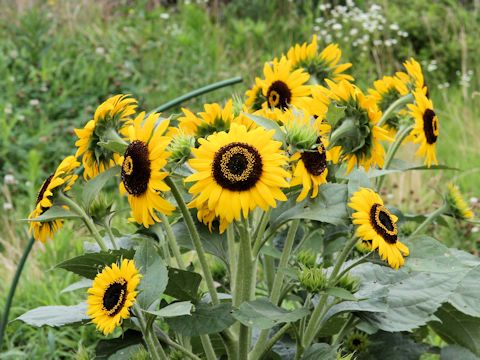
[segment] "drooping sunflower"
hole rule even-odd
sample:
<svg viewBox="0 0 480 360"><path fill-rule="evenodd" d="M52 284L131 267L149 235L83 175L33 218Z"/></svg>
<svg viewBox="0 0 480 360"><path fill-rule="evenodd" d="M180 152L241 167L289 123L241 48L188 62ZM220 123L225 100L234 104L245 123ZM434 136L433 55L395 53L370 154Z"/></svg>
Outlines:
<svg viewBox="0 0 480 360"><path fill-rule="evenodd" d="M199 140L200 148L191 150L196 158L190 160L189 164L196 172L185 179L186 182L195 182L188 191L195 196L189 206L202 210L205 204L218 217L230 223L234 220L239 220L242 214L246 218L251 210L259 207L266 211L270 207L276 207L276 200L284 201L288 199L280 188L289 187L287 180L288 173L284 168L287 163L287 158L282 151L280 142L272 140L274 131L266 131L262 126L248 131L243 125L233 124L229 132L220 132Z"/></svg>
<svg viewBox="0 0 480 360"><path fill-rule="evenodd" d="M353 65L350 63L339 64L342 54L338 44L331 44L318 53L317 36L313 35L311 43L297 44L288 50L287 55L288 60L290 60L294 69L301 68L305 69L312 77L312 81L319 84L325 84L325 79L330 79L337 82L342 80L353 81L353 76L343 73Z"/></svg>
<svg viewBox="0 0 480 360"><path fill-rule="evenodd" d="M329 139L337 145L341 146L340 157L347 159L347 172L350 172L354 166L363 166L367 171L372 167L377 166L382 167L384 163L385 152L384 148L380 142L382 140L392 141L386 130L376 125L382 115L372 98L364 95L361 90L349 82L343 80L338 83L335 83L327 79L326 81L330 89L330 96L333 102L339 107L344 108L345 114L342 120L335 123L332 128L332 135ZM342 130L337 131L340 127Z"/></svg>
<svg viewBox="0 0 480 360"><path fill-rule="evenodd" d="M277 108L283 110L291 106L298 108L302 108L306 98L310 95L310 88L307 84L309 79L309 75L301 69L293 70L290 61L283 57L278 61L274 61L271 63L266 63L264 67L264 73L265 79L263 83L262 93L266 100L261 107Z"/></svg>
<svg viewBox="0 0 480 360"><path fill-rule="evenodd" d="M425 164L429 167L433 164L438 164L436 156L436 145L439 134L439 121L437 116L433 109L433 103L421 90L414 93L415 104L409 104L407 105L410 110L410 115L415 119L415 124L411 134L414 143L419 143L420 146L415 155L425 158Z"/></svg>
<svg viewBox="0 0 480 360"><path fill-rule="evenodd" d="M82 157L82 163L84 167L84 179L90 179L114 165L119 163L121 159L120 155L98 145L99 142L113 140L112 136L115 137L122 137L126 135L125 130L131 120L131 116L135 113L137 106L137 102L134 98L121 94L112 97L108 99L98 107L94 114L94 118L87 123L84 128L74 130L78 138L75 144L78 149L76 155L78 157Z"/></svg>
<svg viewBox="0 0 480 360"><path fill-rule="evenodd" d="M469 207L463 197L458 187L452 183L447 184L448 190L446 196L446 200L449 207L449 214L454 217L458 219L467 220L472 219L474 215L472 210Z"/></svg>
<svg viewBox="0 0 480 360"><path fill-rule="evenodd" d="M382 260L387 260L389 264L392 268L397 269L404 264L404 260L403 256L409 256L409 250L407 246L400 242L398 238L397 217L391 213L384 205L383 201L377 193L370 189L365 188L361 188L352 195L349 207L355 210L352 216L353 220L353 224L359 225L356 231L356 235L361 239L367 241L371 241L372 250L377 249Z"/></svg>
<svg viewBox="0 0 480 360"><path fill-rule="evenodd" d="M223 233L227 228L229 224L226 219L221 217L217 217L214 210L210 210L208 207L208 202L199 203L198 206L195 198L189 205L190 208L197 208L197 219L202 223L208 227L211 233L214 227L218 227L219 233Z"/></svg>
<svg viewBox="0 0 480 360"><path fill-rule="evenodd" d="M78 175L74 174L74 171L80 164L74 156L68 156L60 163L55 172L44 181L38 193L35 205L35 209L29 214L29 219L34 219L40 216L53 206L53 197L60 191L68 192L73 185L78 177ZM45 243L48 239L52 239L56 231L62 227L63 221L59 219L45 222L30 222L30 231L35 239Z"/></svg>
<svg viewBox="0 0 480 360"><path fill-rule="evenodd" d="M263 82L260 78L256 77L255 82L251 89L247 90L245 94L246 97L245 104L248 112L254 112L261 109L263 104L266 100L262 92Z"/></svg>
<svg viewBox="0 0 480 360"><path fill-rule="evenodd" d="M87 300L88 306L87 313L91 318L96 327L106 335L111 333L121 324L122 320L130 318L130 308L135 304L137 293L136 289L140 281L141 276L136 268L133 260L123 259L120 266L114 263L110 266L106 266L94 279L92 287L87 290L89 295Z"/></svg>
<svg viewBox="0 0 480 360"><path fill-rule="evenodd" d="M410 92L421 91L428 96L428 89L425 82L423 72L420 64L412 58L403 63L403 64L407 72L397 72L395 76L397 80L396 85L397 90L402 96L407 94Z"/></svg>
<svg viewBox="0 0 480 360"><path fill-rule="evenodd" d="M155 211L170 215L174 209L173 205L162 197L162 192L171 190L163 180L168 174L161 169L166 165L169 154L165 150L172 138L163 135L169 124L168 119L156 125L160 114L151 114L146 117L143 111L136 118L128 130L130 143L124 153L121 174L120 190L123 194L127 193L134 220L147 228L156 222L161 222Z"/></svg>

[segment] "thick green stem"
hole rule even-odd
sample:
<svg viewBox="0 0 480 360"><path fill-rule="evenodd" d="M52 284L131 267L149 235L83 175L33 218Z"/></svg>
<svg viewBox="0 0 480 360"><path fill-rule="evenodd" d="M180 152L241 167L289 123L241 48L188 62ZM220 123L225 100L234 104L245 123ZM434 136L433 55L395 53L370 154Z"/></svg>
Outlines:
<svg viewBox="0 0 480 360"><path fill-rule="evenodd" d="M102 251L107 252L108 248L90 216L88 216L84 210L74 201L63 193L59 193L59 197L63 203L70 207L75 213L80 216L91 233L97 242L99 246Z"/></svg>
<svg viewBox="0 0 480 360"><path fill-rule="evenodd" d="M334 341L332 345L334 347L340 344L341 341L350 328L352 324L356 323L355 322L355 318L352 313L350 313L346 321L340 330Z"/></svg>
<svg viewBox="0 0 480 360"><path fill-rule="evenodd" d="M163 214L160 214L160 217L161 221L166 233L166 237L169 245L173 253L179 268L181 269L185 269L186 267L176 240L175 235L167 217Z"/></svg>
<svg viewBox="0 0 480 360"><path fill-rule="evenodd" d="M184 354L188 357L193 360L201 360L201 358L194 354L190 351L184 347L174 341L170 339L168 339L167 344L171 347L177 350L178 350Z"/></svg>
<svg viewBox="0 0 480 360"><path fill-rule="evenodd" d="M204 350L206 355L207 360L216 360L217 358L214 350L212 344L208 335L201 335L200 337L202 344Z"/></svg>
<svg viewBox="0 0 480 360"><path fill-rule="evenodd" d="M292 325L292 323L287 323L274 334L260 351L259 355L258 356L252 353L249 357L249 360L253 360L262 359L265 354L276 344L285 333L289 330Z"/></svg>
<svg viewBox="0 0 480 360"><path fill-rule="evenodd" d="M337 145L340 140L349 134L354 131L357 131L357 127L353 120L350 118L346 118L340 125L340 126L333 131L330 136L330 143L328 147L328 149L330 149Z"/></svg>
<svg viewBox="0 0 480 360"><path fill-rule="evenodd" d="M394 143L390 147L387 154L383 169L388 169L394 157L400 146L406 138L410 133L413 128L413 125L409 125L399 130L396 137ZM377 191L380 191L382 185L385 177L385 175L381 175L378 179L377 186Z"/></svg>
<svg viewBox="0 0 480 360"><path fill-rule="evenodd" d="M445 203L444 205L433 212L424 220L410 236L411 237L412 237L420 233L433 221L439 216L445 213L449 208L448 204Z"/></svg>
<svg viewBox="0 0 480 360"><path fill-rule="evenodd" d="M229 261L230 283L230 290L232 295L233 303L236 303L235 296L237 293L235 290L237 270L237 263L236 254L237 254L235 241L234 236L234 231L233 224L230 224L226 230L227 234L228 254Z"/></svg>
<svg viewBox="0 0 480 360"><path fill-rule="evenodd" d="M4 310L2 315L2 319L0 325L0 351L1 351L3 343L4 336L8 322L9 316L10 311L13 299L22 272L25 264L34 244L35 240L33 237L30 237L29 241L25 249L19 262L8 293Z"/></svg>
<svg viewBox="0 0 480 360"><path fill-rule="evenodd" d="M111 228L107 222L107 221L104 220L103 223L103 225L111 242L114 249L119 249L118 245L117 244L114 236L112 232Z"/></svg>
<svg viewBox="0 0 480 360"><path fill-rule="evenodd" d="M242 82L242 77L236 77L214 83L211 84L188 93L176 98L161 105L150 112L151 113L162 112L174 107L182 103L183 102L202 95L224 87L236 84Z"/></svg>
<svg viewBox="0 0 480 360"><path fill-rule="evenodd" d="M270 210L267 211L262 213L262 215L254 236L254 241L253 252L254 256L257 256L263 244L263 240L266 228L268 224L270 217Z"/></svg>
<svg viewBox="0 0 480 360"><path fill-rule="evenodd" d="M328 299L328 295L325 291L321 296L319 302L315 308L304 334L302 341L303 348L305 349L309 347L314 339L318 331L318 326L321 320L323 313L323 309ZM348 255L358 240L354 235L347 243L342 251L338 257L329 278L327 286L330 286L334 283L337 276Z"/></svg>
<svg viewBox="0 0 480 360"><path fill-rule="evenodd" d="M173 195L182 213L185 223L187 227L198 257L204 278L206 282L213 304L215 305L219 304L219 300L210 269L207 260L205 251L201 242L200 237L190 212L189 211L182 196L173 180L169 176L164 180L170 188Z"/></svg>
<svg viewBox="0 0 480 360"><path fill-rule="evenodd" d="M151 329L148 329L147 323L143 314L142 310L136 302L133 306L134 312L139 322L140 328L149 353L152 359L157 360L168 360L168 359L163 349L155 335L153 335Z"/></svg>
<svg viewBox="0 0 480 360"><path fill-rule="evenodd" d="M413 101L413 95L410 93L400 98L394 102L383 112L382 116L376 125L380 127L384 125L387 120L391 117L392 113L400 107L401 107Z"/></svg>

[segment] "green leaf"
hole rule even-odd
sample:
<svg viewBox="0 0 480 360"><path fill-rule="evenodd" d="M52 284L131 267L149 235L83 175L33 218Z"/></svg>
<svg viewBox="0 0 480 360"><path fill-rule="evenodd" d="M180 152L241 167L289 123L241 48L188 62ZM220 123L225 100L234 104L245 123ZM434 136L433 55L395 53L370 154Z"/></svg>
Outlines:
<svg viewBox="0 0 480 360"><path fill-rule="evenodd" d="M191 337L206 334L211 334L220 332L226 329L235 323L235 319L231 316L232 306L228 303L223 303L216 305L212 305L201 303L196 305L194 311L189 315L167 318L166 321L173 331L182 335Z"/></svg>
<svg viewBox="0 0 480 360"><path fill-rule="evenodd" d="M58 327L66 325L77 324L91 320L86 314L87 307L87 303L79 303L81 304L70 306L43 306L29 311L18 317L16 320L20 320L32 326L37 327L45 326Z"/></svg>
<svg viewBox="0 0 480 360"><path fill-rule="evenodd" d="M84 278L70 285L62 290L61 293L65 293L70 292L81 289L89 288L92 287L92 283L93 283L91 279L86 279Z"/></svg>
<svg viewBox="0 0 480 360"><path fill-rule="evenodd" d="M95 349L95 360L108 360L111 356L118 360L123 354L118 353L127 349L134 346L143 343L143 339L142 334L138 331L133 330L129 329L124 332L120 337L114 339L102 340L99 341ZM130 351L126 352L129 356L134 352L138 351L141 347L135 347L134 351Z"/></svg>
<svg viewBox="0 0 480 360"><path fill-rule="evenodd" d="M124 154L128 146L126 143L112 140L107 140L109 141L103 142L100 141L96 144L106 149L119 154Z"/></svg>
<svg viewBox="0 0 480 360"><path fill-rule="evenodd" d="M302 358L304 360L318 360L320 359L325 360L333 360L337 359L337 349L329 344L323 343L317 343L310 346L305 352Z"/></svg>
<svg viewBox="0 0 480 360"><path fill-rule="evenodd" d="M285 144L286 142L286 138L285 134L280 127L277 122L274 121L270 119L259 116L246 113L242 113L249 118L257 124L267 130L275 130L275 135L274 133L273 139L280 141Z"/></svg>
<svg viewBox="0 0 480 360"><path fill-rule="evenodd" d="M345 111L346 107L342 106L337 106L334 102L330 102L326 115L326 119L329 124L334 128L339 120L345 118Z"/></svg>
<svg viewBox="0 0 480 360"><path fill-rule="evenodd" d="M190 271L184 270L168 267L168 283L164 293L175 298L179 300L198 302L198 291L202 278L200 274Z"/></svg>
<svg viewBox="0 0 480 360"><path fill-rule="evenodd" d="M88 279L94 279L97 274L106 266L110 266L114 263L118 263L122 258L129 259L133 259L134 255L134 250L120 250L113 250L106 252L88 253L65 261L55 266L84 277Z"/></svg>
<svg viewBox="0 0 480 360"><path fill-rule="evenodd" d="M393 360L418 360L422 354L427 353L428 347L424 344L417 343L411 338L401 333L378 332L371 338L368 350L358 359L369 360L382 360L386 359Z"/></svg>
<svg viewBox="0 0 480 360"><path fill-rule="evenodd" d="M335 287L331 288L326 289L326 293L327 293L332 296L334 296L343 300L357 301L358 299L351 293L347 290L343 288Z"/></svg>
<svg viewBox="0 0 480 360"><path fill-rule="evenodd" d="M157 311L148 311L150 314L165 318L181 316L186 315L190 315L193 305L190 301L184 301L182 302L178 302L168 305L165 307Z"/></svg>
<svg viewBox="0 0 480 360"><path fill-rule="evenodd" d="M480 265L471 270L465 275L451 295L448 300L450 304L451 304L460 311L468 315L475 317L480 317L480 289L479 285L480 273Z"/></svg>
<svg viewBox="0 0 480 360"><path fill-rule="evenodd" d="M349 198L357 191L362 187L365 188L371 188L371 183L368 177L363 168L358 168L360 169L355 169L347 176L348 182L348 196Z"/></svg>
<svg viewBox="0 0 480 360"><path fill-rule="evenodd" d="M310 313L307 309L297 309L293 311L289 311L279 307L271 303L265 298L261 298L251 301L242 303L239 309L233 312L233 316L244 325L261 329L269 329L280 323L287 323L296 321L304 317Z"/></svg>
<svg viewBox="0 0 480 360"><path fill-rule="evenodd" d="M158 253L156 248L152 240L146 240L137 250L134 258L135 264L143 276L138 287L139 293L136 300L142 309L148 309L156 301L160 299L167 286L168 280L168 272L166 267Z"/></svg>
<svg viewBox="0 0 480 360"><path fill-rule="evenodd" d="M467 349L463 347L456 345L450 345L443 347L441 350L440 356L440 360L479 360L480 358Z"/></svg>
<svg viewBox="0 0 480 360"><path fill-rule="evenodd" d="M83 203L87 209L108 181L108 180L112 178L120 173L120 166L114 166L102 172L95 177L86 183L83 188L82 197Z"/></svg>
<svg viewBox="0 0 480 360"><path fill-rule="evenodd" d="M44 222L51 221L57 219L71 219L80 218L80 216L68 210L61 206L53 206L50 208L41 215L39 217L32 219L22 219L22 221L26 221L33 222L31 221L40 222Z"/></svg>
<svg viewBox="0 0 480 360"><path fill-rule="evenodd" d="M439 321L440 322L432 322L429 324L438 335L444 340L450 344L456 344L464 347L468 349L478 356L480 356L480 319L462 313L449 304L444 304L435 314Z"/></svg>

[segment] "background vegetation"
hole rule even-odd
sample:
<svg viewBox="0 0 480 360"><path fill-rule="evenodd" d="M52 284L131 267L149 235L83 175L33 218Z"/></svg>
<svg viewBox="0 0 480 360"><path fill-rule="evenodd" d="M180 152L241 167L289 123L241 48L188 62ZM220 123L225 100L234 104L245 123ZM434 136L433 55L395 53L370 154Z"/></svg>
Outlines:
<svg viewBox="0 0 480 360"><path fill-rule="evenodd" d="M413 56L422 62L427 83L440 118L439 158L441 163L459 168L461 172L450 171L441 177L435 172L414 173L390 178L393 194L385 194L391 204L407 212L432 209L432 199L438 199L447 180L456 179L475 208L480 192L480 148L478 137L480 130L480 39L477 34L480 23L480 3L475 0L408 1L394 0L362 1L264 1L244 0L201 2L185 1L20 1L0 0L0 184L2 191L0 201L0 310L17 263L28 238L26 226L16 219L25 218L33 204L36 191L46 174L51 172L62 157L73 152L74 128L81 126L92 117L95 107L112 93L130 93L139 99L142 108L150 109L181 94L212 82L239 75L245 79L243 84L205 96L184 105L198 110L204 102L223 101L233 92L240 97L261 70L264 62L284 52L294 43L308 41L314 32L320 34L320 42L337 41L344 51L345 59L354 62L360 87L366 88L381 75L393 74L409 56ZM51 271L55 264L81 252L83 232L67 227L57 238L45 245L36 244L17 292L11 318L35 307L48 304L74 304L83 293L68 292L56 295L75 280L61 270ZM36 330L15 321L8 327L6 348L0 350L0 359L33 359L88 358L98 338L93 328ZM478 253L479 228L450 221L449 227L433 228L446 243Z"/></svg>

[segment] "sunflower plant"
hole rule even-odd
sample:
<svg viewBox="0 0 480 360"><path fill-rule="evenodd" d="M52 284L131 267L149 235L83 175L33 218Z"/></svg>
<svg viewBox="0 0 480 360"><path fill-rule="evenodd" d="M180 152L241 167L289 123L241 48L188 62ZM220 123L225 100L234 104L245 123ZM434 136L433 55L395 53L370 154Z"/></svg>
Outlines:
<svg viewBox="0 0 480 360"><path fill-rule="evenodd" d="M133 96L120 94L106 100L83 129L77 129L76 148L44 182L28 219L34 240L54 241L55 234L66 221L86 226L89 236L82 255L59 263L56 270L74 272L80 280L64 291L83 291L84 302L71 306L46 306L28 311L17 319L34 326L94 326L106 337L97 344L97 356L114 359L121 353L147 352L151 359L352 359L377 359L394 351L407 354L448 352L452 357L480 356L480 293L476 284L480 260L470 254L447 247L426 233L434 222L442 227L444 216L474 223L474 215L454 183L443 191L442 205L429 214L406 214L385 202L384 178L390 174L424 169L441 170L435 152L441 125L424 82L421 67L413 58L405 62L403 70L372 83L372 89L361 89L347 71L353 65L341 62L341 50L334 43L321 51L314 36L311 43L299 44L266 64L243 100L236 96L224 103L205 104L202 113L184 108L179 116L139 111ZM413 148L422 165L407 163L396 156ZM427 335L435 332L443 341L431 344Z"/></svg>

